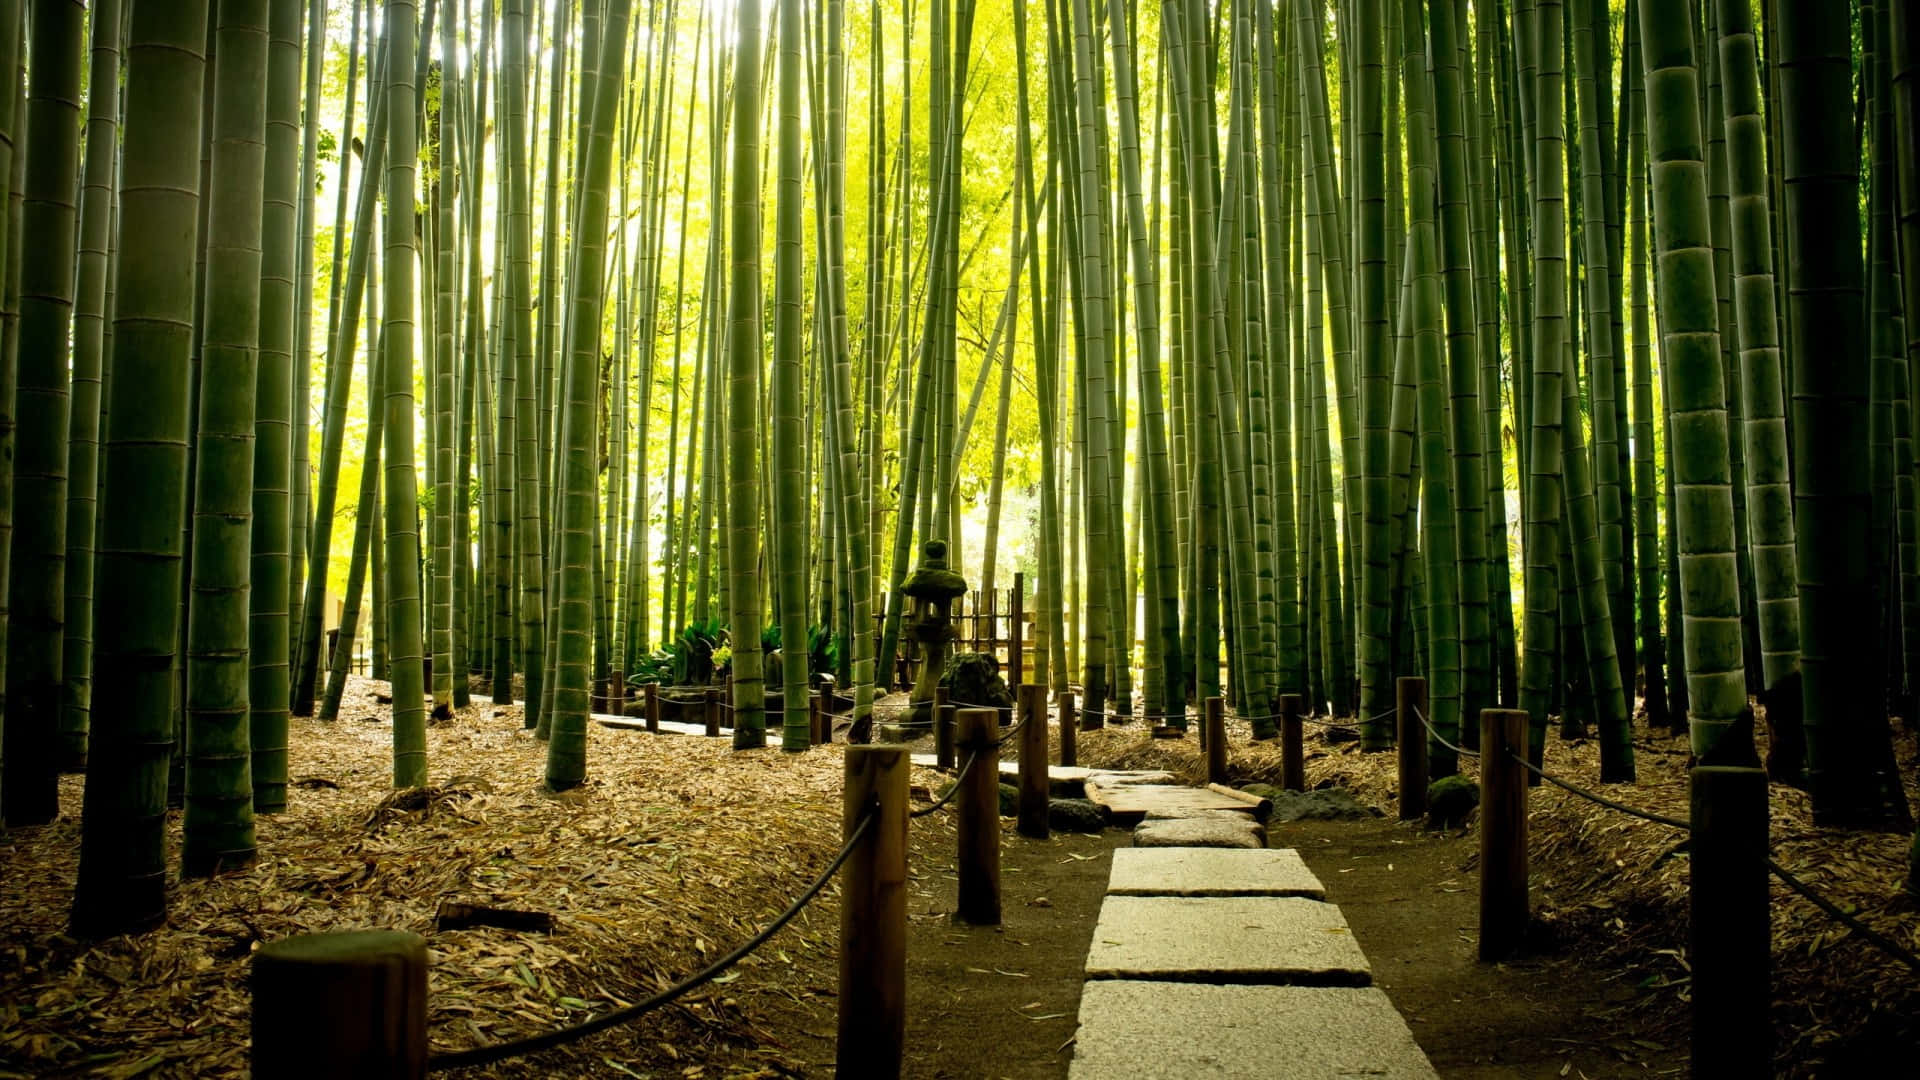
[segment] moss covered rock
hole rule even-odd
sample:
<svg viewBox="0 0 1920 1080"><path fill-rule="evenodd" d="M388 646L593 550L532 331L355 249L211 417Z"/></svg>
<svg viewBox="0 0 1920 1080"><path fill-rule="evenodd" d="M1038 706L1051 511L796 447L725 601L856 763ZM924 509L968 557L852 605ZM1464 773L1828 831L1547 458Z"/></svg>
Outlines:
<svg viewBox="0 0 1920 1080"><path fill-rule="evenodd" d="M1453 775L1432 782L1427 790L1428 813L1427 821L1430 828L1442 829L1462 826L1480 801L1480 790L1478 784L1463 776Z"/></svg>
<svg viewBox="0 0 1920 1080"><path fill-rule="evenodd" d="M1012 708L1015 704L1012 693L1000 673L1000 663L994 655L987 653L960 653L951 658L938 685L947 690L949 702L959 707L977 706L1001 708Z"/></svg>

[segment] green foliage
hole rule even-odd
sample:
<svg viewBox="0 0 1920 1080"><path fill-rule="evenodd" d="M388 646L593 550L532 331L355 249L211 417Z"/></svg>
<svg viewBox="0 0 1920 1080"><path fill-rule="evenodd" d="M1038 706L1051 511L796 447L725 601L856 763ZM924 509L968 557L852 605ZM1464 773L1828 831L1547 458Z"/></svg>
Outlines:
<svg viewBox="0 0 1920 1080"><path fill-rule="evenodd" d="M710 618L689 623L665 652L670 664L671 682L679 685L712 683L718 669L725 667L731 658L731 649L723 645L724 627L718 619Z"/></svg>
<svg viewBox="0 0 1920 1080"><path fill-rule="evenodd" d="M839 663L842 652L842 642L829 628L815 623L808 629L808 671L810 676L830 675L839 670Z"/></svg>

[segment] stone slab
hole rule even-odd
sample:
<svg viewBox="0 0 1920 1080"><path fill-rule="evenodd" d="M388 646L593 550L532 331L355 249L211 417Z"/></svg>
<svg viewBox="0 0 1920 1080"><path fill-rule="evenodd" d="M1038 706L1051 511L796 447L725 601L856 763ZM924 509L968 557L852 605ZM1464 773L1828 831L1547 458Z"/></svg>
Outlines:
<svg viewBox="0 0 1920 1080"><path fill-rule="evenodd" d="M1224 808L1204 809L1179 808L1169 809L1157 809L1148 811L1143 820L1148 821L1165 820L1210 819L1245 822L1255 822L1256 818L1253 806L1246 806L1237 810Z"/></svg>
<svg viewBox="0 0 1920 1080"><path fill-rule="evenodd" d="M1255 987L1113 980L1086 983L1081 1000L1075 1053L1069 1080L1299 1080L1364 1076L1376 1080L1437 1080L1438 1075L1385 994L1376 988L1259 986Z"/></svg>
<svg viewBox="0 0 1920 1080"><path fill-rule="evenodd" d="M1250 820L1237 821L1218 817L1180 817L1144 820L1134 829L1132 843L1135 848L1186 849L1265 849L1267 837L1264 828Z"/></svg>
<svg viewBox="0 0 1920 1080"><path fill-rule="evenodd" d="M1109 782L1105 777L1092 777L1085 782L1087 797L1101 806L1116 825L1135 825L1154 810L1170 814L1188 810L1229 810L1246 811L1251 808L1247 802L1203 788L1153 784Z"/></svg>
<svg viewBox="0 0 1920 1080"><path fill-rule="evenodd" d="M1370 986L1371 970L1341 912L1335 905L1299 897L1164 897L1110 896L1104 901L1089 949L1085 971L1088 979L1123 979L1275 985Z"/></svg>
<svg viewBox="0 0 1920 1080"><path fill-rule="evenodd" d="M1178 896L1201 897L1259 896L1297 896L1324 901L1325 888L1294 849L1231 850L1198 848L1134 848L1115 849L1107 892L1108 896Z"/></svg>

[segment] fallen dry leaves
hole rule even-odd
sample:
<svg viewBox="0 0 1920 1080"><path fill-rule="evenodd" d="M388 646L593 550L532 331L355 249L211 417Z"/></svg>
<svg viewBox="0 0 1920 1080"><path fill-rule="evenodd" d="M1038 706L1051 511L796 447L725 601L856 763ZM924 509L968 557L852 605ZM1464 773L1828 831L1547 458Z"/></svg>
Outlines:
<svg viewBox="0 0 1920 1080"><path fill-rule="evenodd" d="M591 729L588 784L558 797L540 789L545 746L522 729L522 710L477 699L451 722L428 729L431 788L392 792L388 711L374 700L385 684L354 678L336 723L293 720L290 809L258 822L259 859L243 871L174 886L167 925L147 934L83 943L65 935L78 849L82 777L63 777L60 820L0 836L0 1076L237 1077L247 1073L249 953L260 943L295 934L371 928L414 930L430 941L431 1040L436 1050L453 1050L545 1031L636 1000L701 967L757 930L827 865L840 843L841 748L733 754L726 740ZM837 890L832 886L791 926L719 981L636 1023L573 1046L467 1073L487 1076L628 1075L741 1077L796 1074L809 1064L778 1037L777 1024L801 1000L825 1009L830 1032L838 926ZM550 912L558 924L551 936L486 927L435 933L433 913L443 899ZM168 837L177 853L180 821L173 814Z"/></svg>

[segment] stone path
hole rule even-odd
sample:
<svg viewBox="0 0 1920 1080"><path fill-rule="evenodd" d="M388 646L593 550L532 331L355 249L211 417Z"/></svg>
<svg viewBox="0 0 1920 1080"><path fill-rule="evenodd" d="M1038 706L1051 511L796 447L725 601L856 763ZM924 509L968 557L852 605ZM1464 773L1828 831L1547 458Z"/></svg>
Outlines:
<svg viewBox="0 0 1920 1080"><path fill-rule="evenodd" d="M1135 831L1135 848L1115 849L1107 893L1090 946L1070 1080L1256 1080L1363 1077L1397 1080L1437 1080L1437 1075L1385 993L1371 985L1371 968L1337 906L1325 902L1325 889L1294 850L1242 844L1247 831L1261 828L1246 807L1143 820ZM1152 846L1154 833L1177 825L1197 838L1192 846Z"/></svg>

